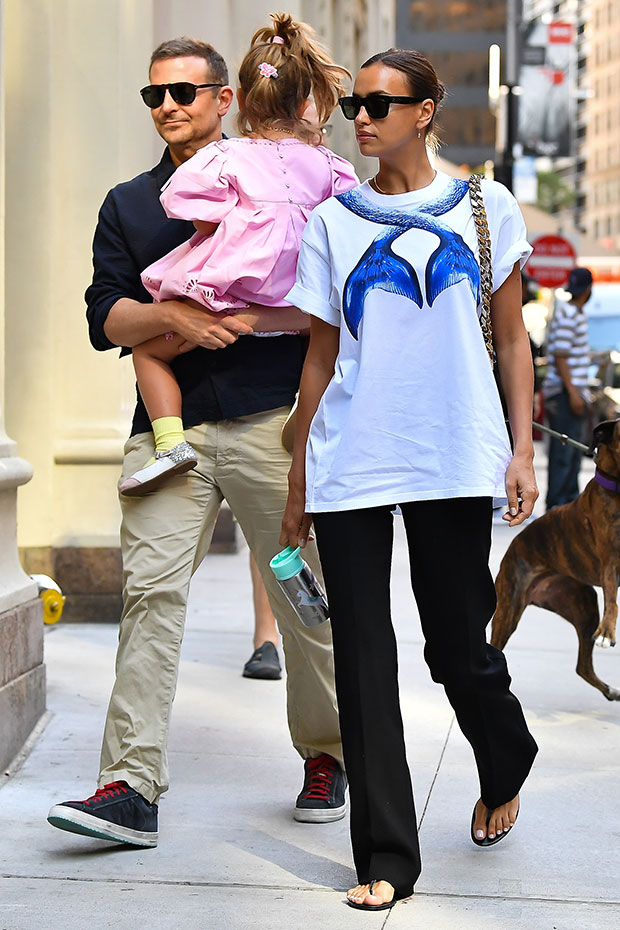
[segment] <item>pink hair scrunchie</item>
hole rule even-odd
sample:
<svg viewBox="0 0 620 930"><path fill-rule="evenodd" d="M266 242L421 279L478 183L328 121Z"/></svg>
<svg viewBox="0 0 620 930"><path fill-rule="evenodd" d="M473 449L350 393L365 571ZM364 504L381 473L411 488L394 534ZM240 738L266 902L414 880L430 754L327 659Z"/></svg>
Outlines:
<svg viewBox="0 0 620 930"><path fill-rule="evenodd" d="M280 36L279 35L275 35L271 40L271 44L279 44L284 45L285 43L284 39Z"/></svg>

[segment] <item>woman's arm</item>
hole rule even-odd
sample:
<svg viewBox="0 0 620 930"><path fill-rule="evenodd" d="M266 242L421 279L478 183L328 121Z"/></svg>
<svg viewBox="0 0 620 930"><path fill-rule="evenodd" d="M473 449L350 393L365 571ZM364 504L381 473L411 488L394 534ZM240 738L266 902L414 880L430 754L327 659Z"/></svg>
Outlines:
<svg viewBox="0 0 620 930"><path fill-rule="evenodd" d="M311 515L305 513L305 458L306 446L310 425L322 397L333 376L339 345L339 329L316 317L311 317L310 342L302 374L296 419L295 439L292 464L289 473L289 493L282 524L280 545L305 548L311 523Z"/></svg>
<svg viewBox="0 0 620 930"><path fill-rule="evenodd" d="M532 416L533 402L533 367L530 347L522 316L521 299L521 283L519 263L516 263L510 275L492 296L491 305L491 315L494 343L501 382L507 405L510 425L514 443L513 458L506 472L506 489L508 497L509 513L504 516L511 526L518 525L531 515L538 493L533 466ZM519 496L522 503L519 509Z"/></svg>

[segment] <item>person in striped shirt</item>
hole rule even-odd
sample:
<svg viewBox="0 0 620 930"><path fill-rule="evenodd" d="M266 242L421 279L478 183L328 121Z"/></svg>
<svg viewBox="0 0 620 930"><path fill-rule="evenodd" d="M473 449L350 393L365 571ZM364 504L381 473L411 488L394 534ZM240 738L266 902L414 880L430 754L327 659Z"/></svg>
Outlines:
<svg viewBox="0 0 620 930"><path fill-rule="evenodd" d="M550 428L579 441L583 439L587 415L587 406L590 399L588 388L588 371L590 360L587 319L584 308L592 293L592 274L588 268L576 267L571 270L567 287L572 299L557 304L548 332L548 371L544 384L545 409ZM575 499L579 493L578 478L582 456L582 451L551 437L549 450L548 473L547 510Z"/></svg>

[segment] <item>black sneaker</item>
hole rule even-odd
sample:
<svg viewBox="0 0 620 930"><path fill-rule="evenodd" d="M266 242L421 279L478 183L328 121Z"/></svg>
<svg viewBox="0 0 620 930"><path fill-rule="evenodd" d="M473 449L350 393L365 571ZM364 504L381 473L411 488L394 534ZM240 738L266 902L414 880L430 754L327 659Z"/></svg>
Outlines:
<svg viewBox="0 0 620 930"><path fill-rule="evenodd" d="M257 648L248 661L244 664L243 676L248 678L276 680L281 678L281 667L277 650L271 641L267 641Z"/></svg>
<svg viewBox="0 0 620 930"><path fill-rule="evenodd" d="M345 773L334 758L325 753L315 758L305 759L305 776L303 788L297 799L294 815L294 819L300 822L323 823L341 820L345 815L347 806L345 796L347 781Z"/></svg>
<svg viewBox="0 0 620 930"><path fill-rule="evenodd" d="M158 841L158 808L156 804L151 804L124 781L109 783L96 791L95 795L83 801L67 801L52 807L47 818L50 824L68 832L134 845L152 847L156 846Z"/></svg>

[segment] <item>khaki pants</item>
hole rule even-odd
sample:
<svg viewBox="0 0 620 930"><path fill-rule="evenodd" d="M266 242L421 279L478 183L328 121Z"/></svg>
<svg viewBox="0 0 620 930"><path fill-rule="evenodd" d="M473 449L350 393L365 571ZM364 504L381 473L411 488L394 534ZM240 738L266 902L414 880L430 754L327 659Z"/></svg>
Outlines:
<svg viewBox="0 0 620 930"><path fill-rule="evenodd" d="M286 662L288 723L294 747L304 759L325 752L343 762L335 695L330 622L311 628L304 628L279 588L267 563L281 547L278 541L286 498L290 457L281 447L280 432L290 408L282 408L233 420L202 424L186 431L186 437L198 454L198 466L191 472L169 480L162 488L141 498L122 499L121 543L124 574L124 608L121 620L115 682L108 710L102 748L99 786L123 779L152 803L168 788L167 743L171 710L176 684L190 578L207 553L220 505L225 498L241 528L261 572L280 629ZM153 437L150 433L133 436L126 445L123 478L144 465L152 453ZM310 544L304 556L317 576L320 572L315 546Z"/></svg>

